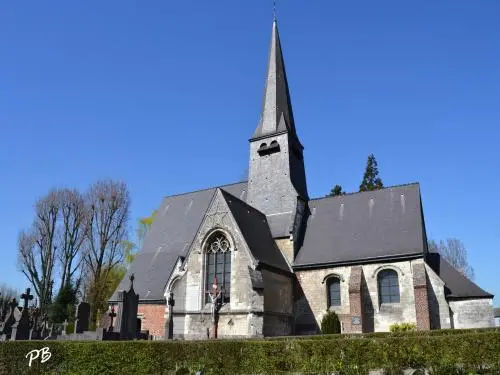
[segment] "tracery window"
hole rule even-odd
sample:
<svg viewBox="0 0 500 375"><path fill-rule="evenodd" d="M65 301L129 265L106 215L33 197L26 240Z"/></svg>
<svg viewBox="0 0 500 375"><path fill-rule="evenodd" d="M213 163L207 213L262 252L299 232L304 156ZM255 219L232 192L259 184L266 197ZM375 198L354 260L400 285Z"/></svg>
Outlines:
<svg viewBox="0 0 500 375"><path fill-rule="evenodd" d="M327 285L328 297L328 307L335 306L341 306L340 280L338 277L330 277L332 278L328 279Z"/></svg>
<svg viewBox="0 0 500 375"><path fill-rule="evenodd" d="M400 303L400 297L398 276L397 272L391 269L386 269L379 272L377 278L378 278L379 300L379 304L390 303Z"/></svg>
<svg viewBox="0 0 500 375"><path fill-rule="evenodd" d="M214 281L214 277L217 277L217 284L224 287L224 302L226 303L230 301L231 275L231 258L230 243L224 234L216 232L208 240L205 248L206 272L205 287L205 291L211 290ZM205 303L210 303L210 298L207 293L205 299Z"/></svg>

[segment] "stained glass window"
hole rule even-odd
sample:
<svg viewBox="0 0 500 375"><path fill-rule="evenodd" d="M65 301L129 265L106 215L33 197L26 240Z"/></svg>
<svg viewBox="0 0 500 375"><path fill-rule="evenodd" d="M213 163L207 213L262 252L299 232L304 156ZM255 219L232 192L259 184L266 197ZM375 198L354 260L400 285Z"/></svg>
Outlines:
<svg viewBox="0 0 500 375"><path fill-rule="evenodd" d="M211 237L207 243L205 251L206 255L206 270L205 291L211 291L214 280L214 277L217 277L217 282L219 286L224 286L224 302L229 302L230 298L231 276L231 257L230 244L226 237L221 233L218 232L211 236ZM210 302L210 298L207 292L205 300L206 303Z"/></svg>

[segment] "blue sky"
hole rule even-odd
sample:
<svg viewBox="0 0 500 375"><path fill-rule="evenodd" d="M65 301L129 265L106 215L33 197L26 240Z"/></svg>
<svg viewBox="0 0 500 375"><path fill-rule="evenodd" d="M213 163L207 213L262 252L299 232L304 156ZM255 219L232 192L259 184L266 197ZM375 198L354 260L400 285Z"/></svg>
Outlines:
<svg viewBox="0 0 500 375"><path fill-rule="evenodd" d="M124 180L131 190L133 220L152 212L166 195L239 181L248 165L248 140L257 125L261 104L272 17L272 1L51 1L7 1L0 4L0 231L1 280L23 289L27 283L16 268L16 243L18 230L31 224L34 201L54 186L84 188L101 177ZM497 0L345 1L309 1L287 0L278 3L278 17L297 129L305 149L306 172L311 196L323 196L337 182L350 192L358 189L368 153L375 153L385 186L420 181L428 235L431 239L459 238L465 243L479 285L498 296L495 304L500 305L500 198L500 154L500 4Z"/></svg>

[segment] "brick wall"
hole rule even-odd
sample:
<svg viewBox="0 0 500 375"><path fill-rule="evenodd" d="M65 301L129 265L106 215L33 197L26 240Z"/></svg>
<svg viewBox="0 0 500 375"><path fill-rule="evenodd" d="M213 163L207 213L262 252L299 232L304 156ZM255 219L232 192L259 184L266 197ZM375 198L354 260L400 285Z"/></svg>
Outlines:
<svg viewBox="0 0 500 375"><path fill-rule="evenodd" d="M429 300L428 296L427 277L424 263L418 263L413 266L413 279L416 316L417 330L430 330L430 325Z"/></svg>
<svg viewBox="0 0 500 375"><path fill-rule="evenodd" d="M138 315L141 319L141 330L149 330L149 334L155 337L164 337L165 330L166 314L166 306L159 304L139 304L138 309Z"/></svg>
<svg viewBox="0 0 500 375"><path fill-rule="evenodd" d="M361 266L352 267L350 276L349 281L349 293L350 319L344 320L344 332L358 333L362 333L363 321L362 285L363 279L363 270ZM354 324L353 325L354 320L359 320Z"/></svg>

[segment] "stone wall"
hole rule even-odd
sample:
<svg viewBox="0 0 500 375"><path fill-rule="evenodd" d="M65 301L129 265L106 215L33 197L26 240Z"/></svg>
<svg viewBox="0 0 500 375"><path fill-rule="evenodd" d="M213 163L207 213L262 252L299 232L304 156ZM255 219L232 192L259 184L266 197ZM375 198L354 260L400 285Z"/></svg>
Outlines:
<svg viewBox="0 0 500 375"><path fill-rule="evenodd" d="M293 279L289 277L266 270L262 270L264 285L264 323L263 332L265 336L279 336L292 334L293 328L292 324L293 320Z"/></svg>
<svg viewBox="0 0 500 375"><path fill-rule="evenodd" d="M385 263L369 264L357 267L361 268L363 277L360 281L361 309L363 331L367 332L374 331L388 331L391 324L404 322L409 323L417 323L412 266L425 263L420 259L411 261L404 261ZM296 271L298 283L304 294L302 298L297 298L295 304L295 322L309 321L313 315L318 327L327 308L327 286L325 280L328 276L335 276L341 279L341 306L332 308L338 314L346 332L358 327L351 327L352 317L361 311L352 311L351 300L353 295L349 295L349 284L353 267L349 266L343 266L314 270ZM400 294L400 303L379 305L379 299L377 277L379 271L389 268L395 270L398 274Z"/></svg>
<svg viewBox="0 0 500 375"><path fill-rule="evenodd" d="M245 312L236 312L232 313L227 309L223 309L220 314L218 326L218 338L233 338L256 337L261 337L263 333L263 316ZM180 338L188 340L194 340L207 339L211 325L211 316L209 312L203 313L191 313L178 317L174 317L174 338ZM175 326L175 319L184 324L185 329L184 332L176 331Z"/></svg>
<svg viewBox="0 0 500 375"><path fill-rule="evenodd" d="M290 265L292 265L294 261L294 242L289 238L284 238L282 239L277 239L275 240L276 244Z"/></svg>
<svg viewBox="0 0 500 375"><path fill-rule="evenodd" d="M489 298L482 299L474 299L450 301L449 304L452 314L453 328L457 329L466 328L482 328L493 327L495 323L493 313L493 301Z"/></svg>
<svg viewBox="0 0 500 375"><path fill-rule="evenodd" d="M248 192L247 204L248 203L266 215L278 213L292 213L292 219L295 215L296 201L298 194L290 178L295 178L299 186L305 184L303 176L292 176L291 161L295 156L289 152L290 148L289 143L290 139L288 134L282 134L257 141L250 142L250 156L249 169ZM259 155L258 150L262 142L268 145L273 141L277 141L280 147L279 152L268 155Z"/></svg>
<svg viewBox="0 0 500 375"><path fill-rule="evenodd" d="M296 319L308 321L311 316L308 317L304 315L311 315L319 326L323 317L327 310L327 286L325 281L325 277L330 276L340 276L341 305L333 309L339 314L346 315L350 315L349 293L348 289L351 267L336 267L316 270L300 271L296 272L297 279L304 294L304 300L299 300L296 304Z"/></svg>
<svg viewBox="0 0 500 375"><path fill-rule="evenodd" d="M429 308L431 329L444 329L451 328L451 326L448 302L446 300L444 286L445 284L437 274L433 270L433 269L426 264L426 269L428 281Z"/></svg>

